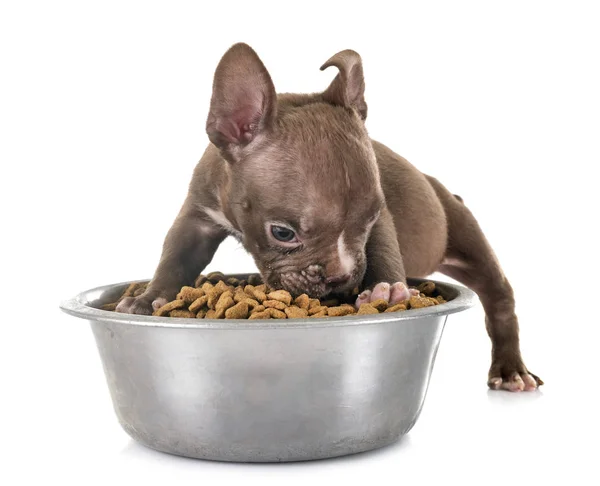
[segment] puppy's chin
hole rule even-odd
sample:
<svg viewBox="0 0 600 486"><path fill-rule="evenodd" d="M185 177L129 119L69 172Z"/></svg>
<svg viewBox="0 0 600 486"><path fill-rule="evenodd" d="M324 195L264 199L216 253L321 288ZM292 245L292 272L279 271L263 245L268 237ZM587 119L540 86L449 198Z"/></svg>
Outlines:
<svg viewBox="0 0 600 486"><path fill-rule="evenodd" d="M340 294L351 291L356 285L353 281L343 286L338 286L334 287L325 283L320 279L311 278L311 276L300 272L288 272L277 275L272 274L268 275L263 274L263 278L268 285L275 288L281 288L296 296L306 293L310 298L322 298L333 293Z"/></svg>

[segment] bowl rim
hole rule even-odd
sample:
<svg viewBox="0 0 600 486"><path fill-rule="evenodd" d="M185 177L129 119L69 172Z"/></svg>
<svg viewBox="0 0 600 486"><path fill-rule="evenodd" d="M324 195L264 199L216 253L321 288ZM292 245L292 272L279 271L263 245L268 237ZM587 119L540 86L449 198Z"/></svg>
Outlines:
<svg viewBox="0 0 600 486"><path fill-rule="evenodd" d="M353 315L320 319L305 318L301 319L271 319L239 320L179 318L126 314L103 310L90 306L89 294L100 293L121 286L125 286L131 283L146 282L151 279L144 279L100 286L80 293L72 298L61 302L60 309L67 314L87 320L136 326L166 328L230 330L251 329L278 329L323 328L371 325L425 318L433 318L453 314L473 307L477 300L476 294L471 290L461 285L422 278L407 278L409 285L414 285L426 281L432 281L443 290L444 288L456 294L455 298L445 303L430 307L418 309L410 309L402 312L360 315Z"/></svg>

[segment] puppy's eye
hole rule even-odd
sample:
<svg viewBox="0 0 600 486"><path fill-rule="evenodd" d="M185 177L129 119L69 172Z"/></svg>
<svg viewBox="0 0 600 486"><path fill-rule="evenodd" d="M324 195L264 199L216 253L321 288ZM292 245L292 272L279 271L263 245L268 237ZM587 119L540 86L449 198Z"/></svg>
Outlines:
<svg viewBox="0 0 600 486"><path fill-rule="evenodd" d="M297 241L295 232L288 228L281 226L271 225L270 230L272 235L276 240L287 243L292 243Z"/></svg>

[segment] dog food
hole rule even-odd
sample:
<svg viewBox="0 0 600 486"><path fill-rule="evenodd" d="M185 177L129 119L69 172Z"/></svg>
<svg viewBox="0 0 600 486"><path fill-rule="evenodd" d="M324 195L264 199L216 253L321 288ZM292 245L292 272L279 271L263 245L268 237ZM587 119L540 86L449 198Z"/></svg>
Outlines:
<svg viewBox="0 0 600 486"><path fill-rule="evenodd" d="M357 288L346 302L335 299L320 300L311 298L305 294L294 297L288 291L272 289L262 282L261 277L257 274L250 275L246 281L231 277L226 277L222 272L214 272L207 275L201 275L196 279L194 287L183 286L175 299L154 311L153 316L224 319L283 319L331 317L385 313L432 306L446 302L433 282L425 282L414 288L419 289L419 295L413 296L409 299L391 306L383 299L364 304L357 311L351 303L355 301L358 294ZM147 283L133 283L125 291L118 301L100 307L104 310L114 311L118 303L125 297L137 296L144 292Z"/></svg>

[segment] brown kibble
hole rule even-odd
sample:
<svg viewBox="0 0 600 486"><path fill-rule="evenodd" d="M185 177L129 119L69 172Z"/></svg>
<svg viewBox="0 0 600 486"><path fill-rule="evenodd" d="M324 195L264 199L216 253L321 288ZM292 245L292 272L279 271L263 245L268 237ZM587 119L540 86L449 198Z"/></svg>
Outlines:
<svg viewBox="0 0 600 486"><path fill-rule="evenodd" d="M279 301L283 303L287 306L291 305L292 298L291 294L287 291L283 290L276 290L278 291L273 291L268 294L267 296L270 300L274 300Z"/></svg>
<svg viewBox="0 0 600 486"><path fill-rule="evenodd" d="M198 311L196 315L196 318L200 319L205 318L207 314L207 310L203 309L202 309Z"/></svg>
<svg viewBox="0 0 600 486"><path fill-rule="evenodd" d="M340 302L339 303L339 299L333 298L332 299L328 299L324 301L320 302L322 306L331 307L339 306Z"/></svg>
<svg viewBox="0 0 600 486"><path fill-rule="evenodd" d="M209 308L215 308L216 304L220 297L224 292L228 290L228 286L222 281L219 281L213 288L206 293L208 296L208 301L207 303ZM233 296L233 294L230 295Z"/></svg>
<svg viewBox="0 0 600 486"><path fill-rule="evenodd" d="M308 312L309 315L313 315L320 312L327 312L327 307L325 306L316 306L309 309Z"/></svg>
<svg viewBox="0 0 600 486"><path fill-rule="evenodd" d="M407 310L407 309L406 305L402 304L399 303L387 308L384 312L391 312L402 311Z"/></svg>
<svg viewBox="0 0 600 486"><path fill-rule="evenodd" d="M341 305L343 306L339 306L329 307L327 311L328 316L343 316L353 314L355 313L355 309L348 305Z"/></svg>
<svg viewBox="0 0 600 486"><path fill-rule="evenodd" d="M200 288L207 280L207 278L205 275L201 274L195 279L194 285L196 288Z"/></svg>
<svg viewBox="0 0 600 486"><path fill-rule="evenodd" d="M236 304L232 307L228 308L225 312L225 319L244 319L248 318L249 309L247 303L244 301Z"/></svg>
<svg viewBox="0 0 600 486"><path fill-rule="evenodd" d="M215 271L217 272L212 272L207 275L207 278L211 283L216 284L219 282L224 280L225 276L222 272Z"/></svg>
<svg viewBox="0 0 600 486"><path fill-rule="evenodd" d="M270 313L267 311L265 310L261 312L255 312L250 315L249 319L270 319L271 317Z"/></svg>
<svg viewBox="0 0 600 486"><path fill-rule="evenodd" d="M208 300L208 296L207 295L203 295L194 301L189 305L189 310L193 312L197 312L198 311L207 304Z"/></svg>
<svg viewBox="0 0 600 486"><path fill-rule="evenodd" d="M270 314L271 318L278 319L286 319L287 315L283 312L280 310L273 308L266 308L264 312L266 312Z"/></svg>
<svg viewBox="0 0 600 486"><path fill-rule="evenodd" d="M122 298L134 296L134 292L143 285L145 285L142 283L131 283L127 288L122 296Z"/></svg>
<svg viewBox="0 0 600 486"><path fill-rule="evenodd" d="M436 298L436 299L440 305L441 304L442 304L447 302L442 295L438 295Z"/></svg>
<svg viewBox="0 0 600 486"><path fill-rule="evenodd" d="M315 307L320 306L321 306L320 300L318 299L310 299L309 302L309 310Z"/></svg>
<svg viewBox="0 0 600 486"><path fill-rule="evenodd" d="M170 302L169 302L153 312L152 316L166 316L169 312L173 310L178 309L185 307L185 302L182 300L175 300Z"/></svg>
<svg viewBox="0 0 600 486"><path fill-rule="evenodd" d="M133 293L133 297L137 297L145 292L146 288L145 284L144 286L137 288Z"/></svg>
<svg viewBox="0 0 600 486"><path fill-rule="evenodd" d="M301 295L297 297L294 301L295 305L302 309L308 310L310 302L310 299L307 294L301 294Z"/></svg>
<svg viewBox="0 0 600 486"><path fill-rule="evenodd" d="M370 304L366 303L361 305L357 313L357 315L375 314L379 313L378 309L374 307Z"/></svg>
<svg viewBox="0 0 600 486"><path fill-rule="evenodd" d="M204 294L208 294L208 292L214 288L214 286L211 282L207 281L201 285L201 289L206 293Z"/></svg>
<svg viewBox="0 0 600 486"><path fill-rule="evenodd" d="M118 304L116 303L118 302L115 302L111 303L105 304L100 307L102 310L111 311L115 311L116 308Z"/></svg>
<svg viewBox="0 0 600 486"><path fill-rule="evenodd" d="M207 319L216 319L216 311L212 309L209 309L206 314L205 317Z"/></svg>
<svg viewBox="0 0 600 486"><path fill-rule="evenodd" d="M183 286L180 291L176 298L176 299L180 300L184 300L188 304L193 302L197 299L205 295L205 292L201 289L193 288L195 287Z"/></svg>
<svg viewBox="0 0 600 486"><path fill-rule="evenodd" d="M311 315L310 317L312 318L327 317L327 311L321 311Z"/></svg>
<svg viewBox="0 0 600 486"><path fill-rule="evenodd" d="M248 305L250 309L253 309L259 306L261 306L258 301L255 300L250 298L248 298L244 300Z"/></svg>
<svg viewBox="0 0 600 486"><path fill-rule="evenodd" d="M221 294L216 304L215 303L216 318L220 319L224 318L226 310L235 305L235 303L233 299L233 295L231 291L227 290Z"/></svg>
<svg viewBox="0 0 600 486"><path fill-rule="evenodd" d="M279 310L283 310L286 308L286 304L280 301L276 300L265 300L262 304L267 308L274 308Z"/></svg>
<svg viewBox="0 0 600 486"><path fill-rule="evenodd" d="M436 288L435 283L429 281L421 283L417 287L418 291L428 296L432 296L435 291Z"/></svg>
<svg viewBox="0 0 600 486"><path fill-rule="evenodd" d="M267 285L263 283L255 286L255 290L258 290L259 292L268 293L268 289Z"/></svg>
<svg viewBox="0 0 600 486"><path fill-rule="evenodd" d="M226 283L229 285L236 287L239 285L239 279L238 279L234 277L229 277L231 278L226 279Z"/></svg>
<svg viewBox="0 0 600 486"><path fill-rule="evenodd" d="M409 301L411 309L414 309L427 307L435 305L432 301L433 299L428 298L426 297L414 296L409 299Z"/></svg>
<svg viewBox="0 0 600 486"><path fill-rule="evenodd" d="M283 310L289 319L300 318L305 318L309 315L307 310L294 305L287 307Z"/></svg>
<svg viewBox="0 0 600 486"><path fill-rule="evenodd" d="M379 311L382 312L386 309L388 308L388 302L383 299L378 299L376 300L371 302L370 305L375 308Z"/></svg>
<svg viewBox="0 0 600 486"><path fill-rule="evenodd" d="M242 287L236 287L233 296L235 302L238 303L249 298L249 295L245 293Z"/></svg>
<svg viewBox="0 0 600 486"><path fill-rule="evenodd" d="M251 314L264 312L266 308L262 305L259 304L259 305L253 308Z"/></svg>
<svg viewBox="0 0 600 486"><path fill-rule="evenodd" d="M188 318L194 318L197 316L194 313L184 309L176 309L171 311L170 310L169 317Z"/></svg>

